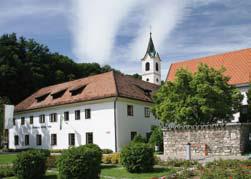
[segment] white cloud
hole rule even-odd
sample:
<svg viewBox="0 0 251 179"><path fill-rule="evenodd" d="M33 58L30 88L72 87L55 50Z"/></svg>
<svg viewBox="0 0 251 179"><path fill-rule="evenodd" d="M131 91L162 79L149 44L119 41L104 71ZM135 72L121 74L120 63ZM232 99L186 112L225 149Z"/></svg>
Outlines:
<svg viewBox="0 0 251 179"><path fill-rule="evenodd" d="M115 42L116 34L120 26L122 21L128 14L130 10L133 6L137 4L135 0L126 0L122 1L114 0L105 0L107 1L99 0L91 0L93 1L85 0L77 0L73 1L72 12L71 25L71 29L73 37L73 50L79 60L86 61L95 61L101 63L107 62L110 60L113 47Z"/></svg>

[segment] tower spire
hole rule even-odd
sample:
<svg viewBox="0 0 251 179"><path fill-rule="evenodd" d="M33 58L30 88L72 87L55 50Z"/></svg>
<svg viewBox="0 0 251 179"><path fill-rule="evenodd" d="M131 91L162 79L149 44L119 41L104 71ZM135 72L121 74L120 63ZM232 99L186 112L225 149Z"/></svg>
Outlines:
<svg viewBox="0 0 251 179"><path fill-rule="evenodd" d="M155 57L157 53L156 52L154 44L152 38L152 33L150 30L150 36L147 49L146 54L147 54L151 57Z"/></svg>

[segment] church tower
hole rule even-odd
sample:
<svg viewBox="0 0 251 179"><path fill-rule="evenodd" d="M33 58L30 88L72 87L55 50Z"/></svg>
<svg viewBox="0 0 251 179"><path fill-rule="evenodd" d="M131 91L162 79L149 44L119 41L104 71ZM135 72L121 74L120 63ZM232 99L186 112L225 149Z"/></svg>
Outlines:
<svg viewBox="0 0 251 179"><path fill-rule="evenodd" d="M141 59L142 67L142 80L145 81L159 85L161 84L161 60L158 53L156 51L153 42L152 37L152 33L150 33L150 36L147 49L145 56Z"/></svg>

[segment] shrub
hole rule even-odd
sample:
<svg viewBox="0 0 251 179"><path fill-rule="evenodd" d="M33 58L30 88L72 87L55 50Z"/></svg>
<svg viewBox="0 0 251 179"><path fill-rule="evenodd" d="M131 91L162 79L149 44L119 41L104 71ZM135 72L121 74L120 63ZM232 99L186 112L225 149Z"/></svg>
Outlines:
<svg viewBox="0 0 251 179"><path fill-rule="evenodd" d="M164 149L163 144L163 132L161 128L162 127L156 126L152 126L152 127L151 131L152 129L151 135L149 141L149 143L153 145L153 146L157 146L159 147L159 151L163 152Z"/></svg>
<svg viewBox="0 0 251 179"><path fill-rule="evenodd" d="M135 142L138 143L146 143L146 139L144 138L139 134L138 134L133 138L132 142L135 143Z"/></svg>
<svg viewBox="0 0 251 179"><path fill-rule="evenodd" d="M110 164L111 163L112 155L110 154L104 154L102 157L102 163L106 164Z"/></svg>
<svg viewBox="0 0 251 179"><path fill-rule="evenodd" d="M97 145L93 144L88 144L86 145L81 146L77 147L74 147L63 152L62 154L57 161L57 164L60 177L66 179L70 178L79 179L98 179L101 169L101 164L102 152L100 148Z"/></svg>
<svg viewBox="0 0 251 179"><path fill-rule="evenodd" d="M32 179L36 178L38 179L43 177L45 173L46 169L46 165L45 164L48 153L45 152L41 150L32 150L28 151L22 152L17 155L17 159L14 161L13 168L15 174L18 178L23 179Z"/></svg>
<svg viewBox="0 0 251 179"><path fill-rule="evenodd" d="M15 176L14 175L13 167L8 165L4 165L6 166L0 166L0 178L7 177Z"/></svg>
<svg viewBox="0 0 251 179"><path fill-rule="evenodd" d="M120 153L114 153L112 154L111 155L111 162L112 164L116 164L120 163Z"/></svg>
<svg viewBox="0 0 251 179"><path fill-rule="evenodd" d="M120 157L121 157L121 162L124 167L130 172L133 173L148 172L152 170L153 169L154 161L154 152L153 148L149 145L144 143L132 143L122 149Z"/></svg>
<svg viewBox="0 0 251 179"><path fill-rule="evenodd" d="M102 153L105 154L110 154L114 152L110 149L102 149Z"/></svg>

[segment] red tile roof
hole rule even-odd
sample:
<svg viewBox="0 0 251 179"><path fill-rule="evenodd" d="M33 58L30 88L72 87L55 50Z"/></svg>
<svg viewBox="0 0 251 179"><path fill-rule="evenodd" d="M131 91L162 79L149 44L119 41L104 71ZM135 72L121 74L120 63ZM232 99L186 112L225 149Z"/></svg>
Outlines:
<svg viewBox="0 0 251 179"><path fill-rule="evenodd" d="M149 90L154 92L160 86L139 80L129 76L123 75L112 71L109 72L84 78L55 85L46 87L39 90L14 107L16 112L17 112L35 109L60 105L73 103L93 100L106 98L111 97L122 97L149 102L152 102L151 94L149 97L145 91ZM79 94L74 96L71 95L71 90L76 90L80 88L80 87L84 87L83 91ZM60 98L53 99L53 94L60 92L66 90ZM37 103L37 98L45 95L50 94L43 100Z"/></svg>
<svg viewBox="0 0 251 179"><path fill-rule="evenodd" d="M175 79L175 75L177 70L181 68L183 68L187 69L192 72L194 72L197 70L197 66L201 63L204 63L211 67L216 68L214 69L219 69L223 66L226 70L223 74L231 78L230 79L229 84L235 85L246 84L250 82L251 78L251 48L240 50L239 50L216 55L189 60L175 63L171 64L166 80L171 81Z"/></svg>

